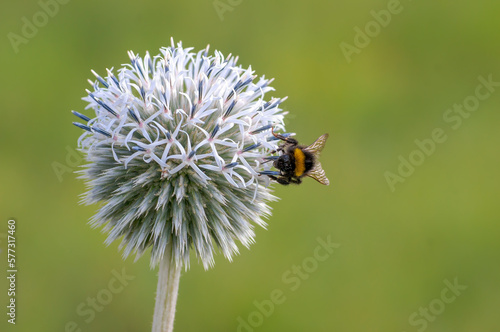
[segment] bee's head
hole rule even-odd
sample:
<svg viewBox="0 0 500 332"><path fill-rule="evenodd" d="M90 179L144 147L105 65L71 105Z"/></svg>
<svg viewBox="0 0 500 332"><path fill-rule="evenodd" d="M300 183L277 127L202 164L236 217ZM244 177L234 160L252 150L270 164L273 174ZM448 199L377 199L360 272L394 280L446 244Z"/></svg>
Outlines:
<svg viewBox="0 0 500 332"><path fill-rule="evenodd" d="M284 173L289 173L287 172L293 171L293 169L290 157L288 154L283 154L285 155L281 155L274 163L274 167L278 169Z"/></svg>

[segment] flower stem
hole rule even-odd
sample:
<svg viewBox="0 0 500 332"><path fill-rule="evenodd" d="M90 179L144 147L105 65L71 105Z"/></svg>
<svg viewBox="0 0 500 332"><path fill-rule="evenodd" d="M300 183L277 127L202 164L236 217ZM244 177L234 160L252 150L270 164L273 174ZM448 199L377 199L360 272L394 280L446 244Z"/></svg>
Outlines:
<svg viewBox="0 0 500 332"><path fill-rule="evenodd" d="M173 327L178 292L180 273L181 269L172 261L172 247L170 243L165 250L165 254L160 263L159 269L157 289L152 332L173 332Z"/></svg>

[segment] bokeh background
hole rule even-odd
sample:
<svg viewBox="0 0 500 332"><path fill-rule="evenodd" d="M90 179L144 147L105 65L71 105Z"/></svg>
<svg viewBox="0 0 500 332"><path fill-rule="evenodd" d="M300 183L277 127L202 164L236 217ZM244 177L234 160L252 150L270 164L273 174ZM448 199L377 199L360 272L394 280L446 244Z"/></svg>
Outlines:
<svg viewBox="0 0 500 332"><path fill-rule="evenodd" d="M275 96L290 96L283 105L290 113L286 126L301 142L309 143L326 131L331 135L321 159L331 183L328 188L308 179L301 186L275 187L281 200L273 204L274 211L267 230L257 228L257 243L249 250L243 249L232 264L218 254L215 268L206 272L196 262L181 278L175 331L499 331L500 283L499 199L500 87L493 87L489 97L481 101L475 111L467 112L456 130L443 117L448 109L474 95L480 76L500 82L499 1L491 1L367 1L259 1L235 0L125 2L121 1L72 1L50 8L53 15L43 22L43 5L36 1L6 2L0 14L1 111L0 124L1 275L6 275L6 222L10 218L17 220L17 325L6 324L7 278L0 278L1 331L73 331L72 323L82 331L150 331L157 273L149 268L149 258L122 260L116 244L104 247L104 235L85 224L96 208L78 205L84 186L72 173L79 158L71 154L81 131L70 123L75 120L69 110L83 111L85 104L82 100L91 68L99 73L128 61L126 50L155 53L173 37L198 50L206 46L239 56L242 66L252 65L257 74L274 78ZM392 190L386 179L386 171L397 175L401 156L406 159L418 148L414 141L428 139L437 127L448 137ZM318 237L340 244L325 261L317 262L294 289L282 277L291 275L294 265L311 264ZM91 315L78 313L77 308L88 310L87 300L104 294L116 271L123 272L135 278ZM347 59L340 46L342 42L355 46L356 26L363 31L368 23L372 37ZM286 297L267 317L259 313L255 303L264 303L277 288ZM389 8L399 10L385 26L377 30L372 13ZM38 30L13 48L13 34L24 39L23 26L35 16L39 22ZM447 290L446 281L462 285L458 296ZM253 322L254 327L239 327L239 319Z"/></svg>

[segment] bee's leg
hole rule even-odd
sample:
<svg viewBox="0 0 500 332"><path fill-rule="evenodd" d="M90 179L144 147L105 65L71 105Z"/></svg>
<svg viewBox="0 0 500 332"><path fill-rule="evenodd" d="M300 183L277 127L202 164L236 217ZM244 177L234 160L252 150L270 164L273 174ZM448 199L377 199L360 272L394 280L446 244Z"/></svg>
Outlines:
<svg viewBox="0 0 500 332"><path fill-rule="evenodd" d="M271 179L277 181L278 181L278 178L276 176L272 175L266 175Z"/></svg>
<svg viewBox="0 0 500 332"><path fill-rule="evenodd" d="M290 179L289 179L285 177L279 176L281 177L277 177L273 175L267 175L268 177L277 182L280 184L284 185L288 185L290 183Z"/></svg>
<svg viewBox="0 0 500 332"><path fill-rule="evenodd" d="M291 183L300 184L302 183L302 180L301 179L297 177L298 178L290 178L290 181Z"/></svg>
<svg viewBox="0 0 500 332"><path fill-rule="evenodd" d="M290 179L285 177L280 177L276 179L277 182L282 185L289 185L290 183Z"/></svg>
<svg viewBox="0 0 500 332"><path fill-rule="evenodd" d="M271 161L273 161L273 162L277 160L280 157L278 156L271 156L267 157L264 157L262 163L267 163Z"/></svg>
<svg viewBox="0 0 500 332"><path fill-rule="evenodd" d="M285 144L280 144L277 149L270 152L270 154L275 154L275 153L284 151Z"/></svg>
<svg viewBox="0 0 500 332"><path fill-rule="evenodd" d="M289 137L285 137L279 134L274 133L274 126L272 129L272 135L277 138L290 144L296 146L294 145L298 145L298 141L294 139ZM283 147L281 146L280 146L277 151L283 151Z"/></svg>
<svg viewBox="0 0 500 332"><path fill-rule="evenodd" d="M285 145L286 144L283 144L279 145L277 149L270 152L270 154L275 154L275 153L284 151Z"/></svg>

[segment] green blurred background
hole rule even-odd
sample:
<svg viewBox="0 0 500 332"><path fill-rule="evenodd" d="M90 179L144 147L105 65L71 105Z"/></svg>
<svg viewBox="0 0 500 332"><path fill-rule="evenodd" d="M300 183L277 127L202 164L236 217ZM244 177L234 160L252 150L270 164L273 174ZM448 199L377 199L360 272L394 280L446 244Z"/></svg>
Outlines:
<svg viewBox="0 0 500 332"><path fill-rule="evenodd" d="M219 253L214 270L205 271L197 262L181 278L175 331L238 331L238 317L257 326L239 331L500 331L500 236L498 194L500 90L492 92L455 130L443 117L447 109L473 95L481 76L500 82L499 1L402 1L398 7L391 1L262 1L236 0L123 2L123 1L68 1L15 51L8 34L22 36L23 16L30 22L43 8L37 1L6 3L0 15L1 47L1 152L1 275L5 275L6 221L11 217L17 220L17 325L6 324L7 285L5 277L0 278L1 331L68 331L72 321L83 331L150 331L156 285L156 272L149 269L149 258L122 260L116 244L105 248L104 235L85 224L97 208L78 205L84 186L69 170L74 170L74 159L66 159L81 132L70 123L75 120L70 110L82 111L86 104L81 100L92 68L101 74L128 61L126 50L155 53L172 37L200 50L206 46L239 56L242 66L252 65L257 74L274 78L275 96L290 96L283 106L290 112L286 128L307 144L327 131L331 135L321 159L331 183L328 188L308 179L301 186L275 187L281 201L274 203L268 230L257 229L257 243L229 263ZM384 173L398 173L399 155L407 159L417 147L414 141L428 139L435 128L442 128L447 138L401 183L396 183L392 192ZM109 286L114 271L123 271L134 278L91 319L75 311ZM339 46L343 42L354 45L356 27L362 29L375 18L371 13L389 8L400 10L378 32L372 22L370 43L351 55L349 63ZM310 264L319 236L341 245L324 261L318 262L294 290L283 279L295 265ZM266 303L274 289L281 289L285 298L268 317L259 313L254 301ZM455 281L468 287L452 300L445 281ZM59 179L55 173L54 163L68 167Z"/></svg>

